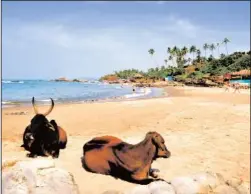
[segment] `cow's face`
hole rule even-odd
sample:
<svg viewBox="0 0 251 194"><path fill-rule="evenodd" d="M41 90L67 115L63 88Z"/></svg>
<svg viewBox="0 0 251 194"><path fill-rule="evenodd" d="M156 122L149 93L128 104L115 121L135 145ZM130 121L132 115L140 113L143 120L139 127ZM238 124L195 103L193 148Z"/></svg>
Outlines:
<svg viewBox="0 0 251 194"><path fill-rule="evenodd" d="M156 153L155 157L157 158L162 157L162 158L166 158L170 157L171 153L167 148L165 144L165 140L164 139L159 133L155 132L149 132L148 135L150 135L152 139L153 144L156 146Z"/></svg>
<svg viewBox="0 0 251 194"><path fill-rule="evenodd" d="M26 147L31 148L32 144L34 143L35 139L32 133L30 132L28 132L24 134L24 145L25 143ZM28 127L30 127L29 125Z"/></svg>
<svg viewBox="0 0 251 194"><path fill-rule="evenodd" d="M48 126L49 122L44 115L40 114L35 115L33 118L32 118L30 126L30 130L33 136L34 139L40 132L41 134L41 130L42 130Z"/></svg>

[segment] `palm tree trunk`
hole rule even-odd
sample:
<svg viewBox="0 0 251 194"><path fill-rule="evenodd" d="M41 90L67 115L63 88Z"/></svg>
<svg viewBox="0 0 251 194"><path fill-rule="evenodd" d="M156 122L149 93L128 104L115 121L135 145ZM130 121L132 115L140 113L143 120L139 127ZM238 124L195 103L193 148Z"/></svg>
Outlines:
<svg viewBox="0 0 251 194"><path fill-rule="evenodd" d="M227 43L225 44L226 48L227 56L228 54Z"/></svg>
<svg viewBox="0 0 251 194"><path fill-rule="evenodd" d="M154 67L155 66L154 62L155 63L153 58L153 54L152 57L151 57L153 62Z"/></svg>
<svg viewBox="0 0 251 194"><path fill-rule="evenodd" d="M220 56L219 47L218 48L218 56Z"/></svg>

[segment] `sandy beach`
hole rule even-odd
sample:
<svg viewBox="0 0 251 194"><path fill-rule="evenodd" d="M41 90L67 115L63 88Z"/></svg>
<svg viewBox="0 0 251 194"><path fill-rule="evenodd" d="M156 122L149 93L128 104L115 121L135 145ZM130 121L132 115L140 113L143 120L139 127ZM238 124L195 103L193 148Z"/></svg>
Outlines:
<svg viewBox="0 0 251 194"><path fill-rule="evenodd" d="M174 177L202 171L210 171L222 173L226 177L242 178L245 182L250 182L250 90L241 90L241 93L225 92L219 88L169 87L165 89L168 95L161 98L128 101L78 104L67 104L57 105L47 119L55 119L59 125L63 127L67 132L68 136L68 142L66 150L61 150L59 159L55 159L57 166L64 168L73 174L79 187L80 193L89 194L98 194L110 189L119 190L125 190L133 187L136 185L121 180L117 180L112 177L87 172L82 168L80 159L82 155L82 148L85 142L96 136L105 135L113 135L132 143L136 143L142 140L148 131L157 131L165 138L166 144L172 155L169 159L158 159L153 163L153 167L159 168L161 177L168 180ZM2 155L3 159L14 158L22 159L26 158L26 153L20 146L22 143L22 134L25 128L29 123L34 114L32 107L16 107L3 109L2 114ZM10 113L22 111L28 113L24 115L14 115ZM39 110L42 112L48 108L42 106Z"/></svg>

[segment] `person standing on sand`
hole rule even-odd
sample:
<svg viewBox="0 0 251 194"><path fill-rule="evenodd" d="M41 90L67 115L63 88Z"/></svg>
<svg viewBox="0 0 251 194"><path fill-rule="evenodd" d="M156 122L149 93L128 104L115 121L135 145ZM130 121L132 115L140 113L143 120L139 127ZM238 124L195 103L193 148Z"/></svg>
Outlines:
<svg viewBox="0 0 251 194"><path fill-rule="evenodd" d="M229 91L230 91L230 82L228 80L227 83L226 81L224 85L225 89L224 92Z"/></svg>
<svg viewBox="0 0 251 194"><path fill-rule="evenodd" d="M144 94L146 94L146 89L147 89L145 85L144 87Z"/></svg>
<svg viewBox="0 0 251 194"><path fill-rule="evenodd" d="M240 92L240 84L239 83L235 83L234 85L233 83L234 92L232 93L235 93L238 89L239 94Z"/></svg>

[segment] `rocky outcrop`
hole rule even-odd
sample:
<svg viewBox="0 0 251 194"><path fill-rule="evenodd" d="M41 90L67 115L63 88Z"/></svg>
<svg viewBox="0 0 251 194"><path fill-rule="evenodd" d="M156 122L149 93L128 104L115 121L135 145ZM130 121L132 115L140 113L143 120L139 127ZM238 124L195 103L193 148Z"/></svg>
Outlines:
<svg viewBox="0 0 251 194"><path fill-rule="evenodd" d="M202 78L204 79L198 79L188 78L184 79L178 78L177 77L173 79L176 81L182 83L188 86L196 86L211 87L218 87L222 85L223 84L219 83L212 81L213 80Z"/></svg>
<svg viewBox="0 0 251 194"><path fill-rule="evenodd" d="M78 188L74 181L73 176L68 172L62 169L56 168L53 159L46 159L36 158L38 159L26 160L27 161L9 160L3 161L2 166L2 188L3 194L63 194L61 193L70 194L79 194Z"/></svg>
<svg viewBox="0 0 251 194"><path fill-rule="evenodd" d="M60 77L62 78L58 78L52 81L63 82L67 82L71 80L69 80L64 77Z"/></svg>
<svg viewBox="0 0 251 194"><path fill-rule="evenodd" d="M133 84L137 87L154 87L158 88L170 86L184 86L184 84L182 83L171 81L156 81L158 82L150 83L139 83Z"/></svg>
<svg viewBox="0 0 251 194"><path fill-rule="evenodd" d="M64 77L60 77L62 78L58 78L54 80L50 80L52 81L61 82L88 82L88 80L77 79L73 79L71 80Z"/></svg>
<svg viewBox="0 0 251 194"><path fill-rule="evenodd" d="M218 173L206 172L199 173L188 176L177 177L171 180L170 182L160 181L153 182L148 185L143 185L137 186L131 190L123 192L126 194L194 194L198 193L203 194L207 194L211 193L218 194L246 194L250 193L249 185L242 182L241 180L233 179L230 181L224 179L222 175Z"/></svg>

